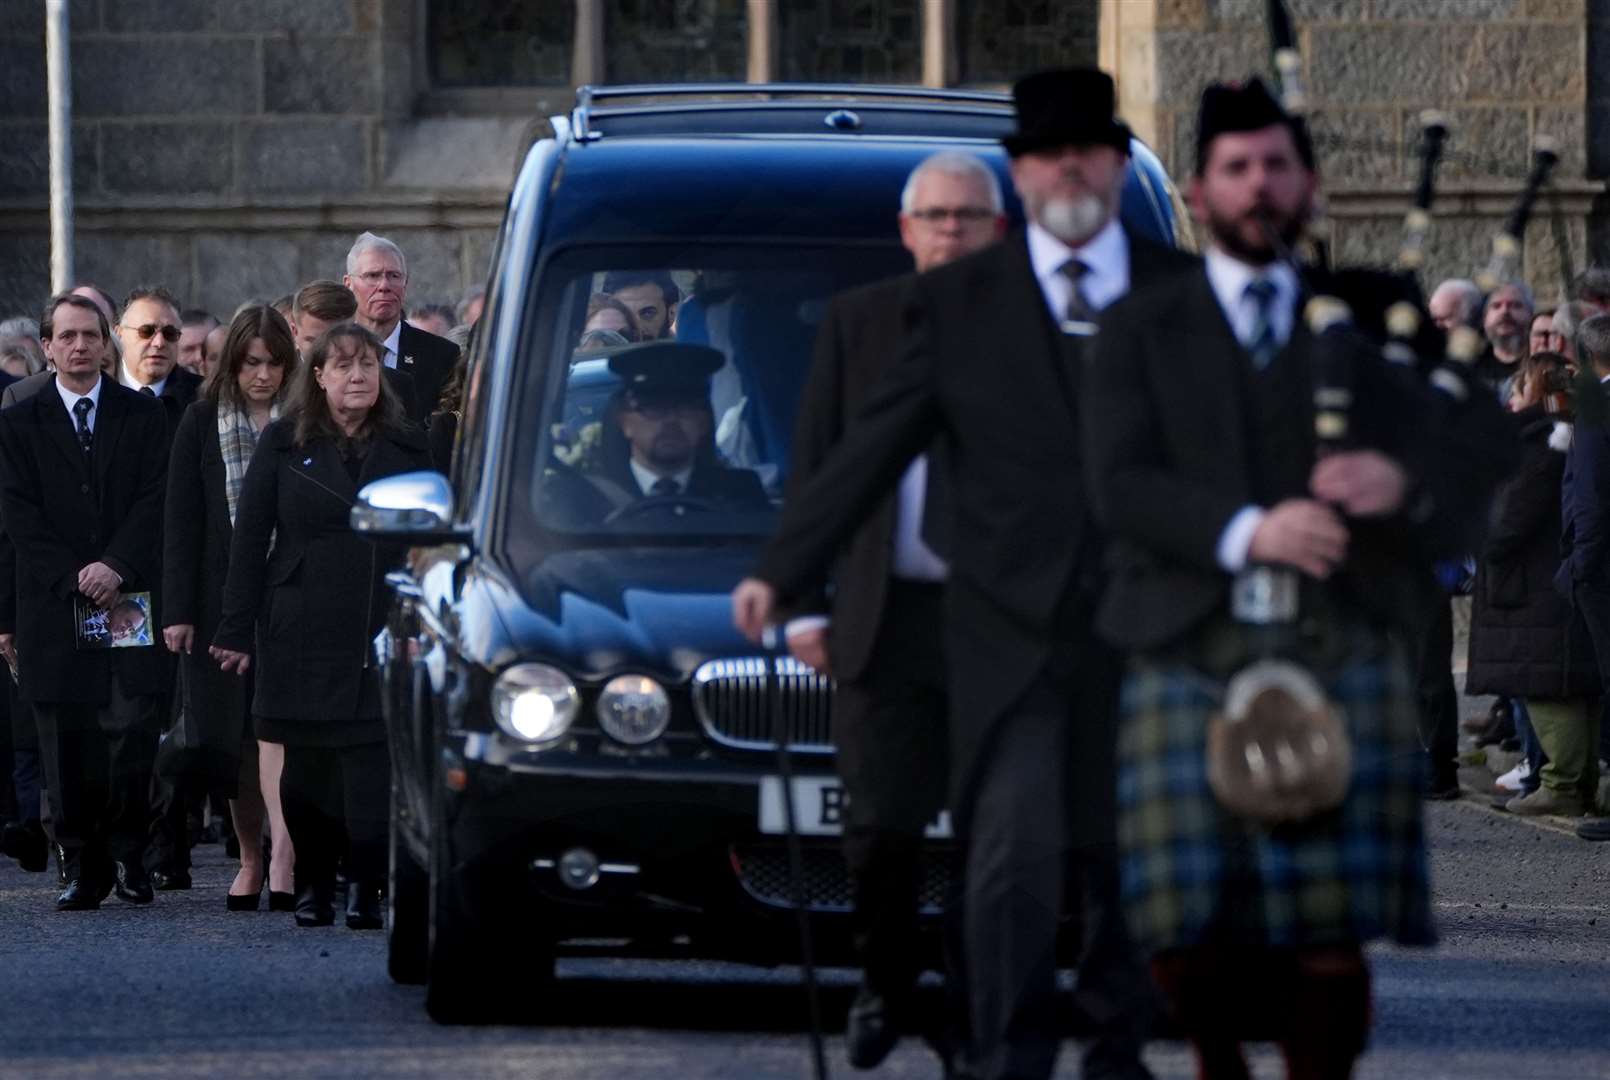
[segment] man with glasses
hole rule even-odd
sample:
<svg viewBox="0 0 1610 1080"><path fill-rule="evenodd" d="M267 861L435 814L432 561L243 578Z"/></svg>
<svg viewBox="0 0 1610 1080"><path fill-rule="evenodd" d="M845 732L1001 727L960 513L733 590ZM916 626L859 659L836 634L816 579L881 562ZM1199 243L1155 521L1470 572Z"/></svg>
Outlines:
<svg viewBox="0 0 1610 1080"><path fill-rule="evenodd" d="M126 593L148 591L159 611L162 504L166 469L167 425L160 405L104 376L100 367L109 330L106 318L89 299L62 293L50 301L41 320L42 343L56 370L49 387L0 414L0 512L16 556L13 573L15 607L0 627L0 651L19 677L19 695L34 706L57 840L63 850L67 886L58 899L57 910L93 910L115 886L119 898L134 905L152 902L152 885L142 865L149 809L148 791L161 719L159 699L171 689L172 669L156 648L80 649L76 631L83 606L109 609Z"/></svg>
<svg viewBox="0 0 1610 1080"><path fill-rule="evenodd" d="M922 539L929 467L925 454L908 467L898 492L885 498L846 546L829 577L824 577L785 628L788 647L795 659L837 679L834 718L836 765L848 799L843 847L854 901L855 942L865 973L845 1026L850 1062L856 1068L876 1067L915 1023L912 996L919 971L918 908L925 830L944 807L948 775L947 695L941 628L945 564ZM799 492L839 440L848 421L901 354L900 308L911 278L904 275L836 297L824 320L796 425L789 491ZM920 274L996 243L1006 228L1001 188L993 170L974 154L941 150L915 167L902 190L898 220L901 239Z"/></svg>
<svg viewBox="0 0 1610 1080"><path fill-rule="evenodd" d="M164 287L139 287L129 294L115 330L121 347L122 357L117 378L125 387L155 398L163 405L172 433L185 410L196 398L202 380L196 374L178 366L180 340L184 331L177 300Z"/></svg>
<svg viewBox="0 0 1610 1080"><path fill-rule="evenodd" d="M452 343L409 324L403 318L408 282L407 263L400 248L394 242L366 231L358 237L347 256L343 283L357 298L356 322L375 334L384 343L383 366L411 376L417 396L408 411L410 419L423 424L436 409L442 389L458 358L458 349Z"/></svg>

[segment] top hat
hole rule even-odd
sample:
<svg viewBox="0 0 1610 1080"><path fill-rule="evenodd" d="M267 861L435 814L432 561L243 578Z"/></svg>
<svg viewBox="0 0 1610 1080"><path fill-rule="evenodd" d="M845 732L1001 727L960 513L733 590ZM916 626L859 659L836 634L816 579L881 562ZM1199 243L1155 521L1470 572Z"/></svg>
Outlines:
<svg viewBox="0 0 1610 1080"><path fill-rule="evenodd" d="M710 376L722 367L726 359L721 351L710 346L676 341L657 341L632 345L614 352L608 359L609 370L621 379L625 390L635 395L660 396L702 395L708 393Z"/></svg>
<svg viewBox="0 0 1610 1080"><path fill-rule="evenodd" d="M1013 157L1038 150L1067 145L1109 145L1128 155L1131 136L1128 126L1114 118L1115 94L1113 80L1105 73L1093 67L1044 71L1024 77L1013 86L1013 95L1016 108L1017 131L1001 140L1008 154Z"/></svg>

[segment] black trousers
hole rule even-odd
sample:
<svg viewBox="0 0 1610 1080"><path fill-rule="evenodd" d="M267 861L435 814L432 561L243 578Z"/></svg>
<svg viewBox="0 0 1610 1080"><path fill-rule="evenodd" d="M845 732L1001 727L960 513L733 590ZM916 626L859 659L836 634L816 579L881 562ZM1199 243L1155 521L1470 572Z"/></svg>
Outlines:
<svg viewBox="0 0 1610 1080"><path fill-rule="evenodd" d="M1450 598L1439 590L1432 608L1425 613L1413 651L1416 661L1416 687L1419 712L1421 742L1426 748L1433 781L1449 782L1457 779L1458 729L1459 702L1452 672L1453 623Z"/></svg>
<svg viewBox="0 0 1610 1080"><path fill-rule="evenodd" d="M390 759L385 742L338 747L308 746L286 743L280 791L287 826L295 852L295 878L298 891L310 887L325 890L333 888L338 860L345 854L348 880L382 889L387 879L387 832L389 823Z"/></svg>
<svg viewBox="0 0 1610 1080"><path fill-rule="evenodd" d="M1077 675L1054 664L1041 674L1002 720L985 759L979 763L964 821L967 859L964 910L965 959L972 1032L972 1075L990 1080L1051 1077L1062 1029L1056 1009L1056 945L1060 926L1075 911L1081 916L1082 940L1075 1002L1094 1024L1097 1032L1085 1051L1082 1076L1132 1075L1155 1011L1153 991L1119 911L1115 843L1074 845L1070 826L1075 810L1069 793L1071 724L1111 722L1109 717L1080 716L1082 702L1090 711L1113 707L1110 694L1092 691Z"/></svg>
<svg viewBox="0 0 1610 1080"><path fill-rule="evenodd" d="M112 676L108 702L102 705L59 702L33 704L57 842L64 848L66 877L103 881L108 858L139 866L146 841L149 815L149 789L160 725L157 696L125 696L118 676Z"/></svg>
<svg viewBox="0 0 1610 1080"><path fill-rule="evenodd" d="M948 783L947 695L942 641L943 586L891 580L883 618L867 669L861 678L837 684L833 731L839 773L849 802L845 817L844 850L854 898L853 929L867 987L885 998L898 1015L904 1010L920 970L918 912L924 831L945 806Z"/></svg>

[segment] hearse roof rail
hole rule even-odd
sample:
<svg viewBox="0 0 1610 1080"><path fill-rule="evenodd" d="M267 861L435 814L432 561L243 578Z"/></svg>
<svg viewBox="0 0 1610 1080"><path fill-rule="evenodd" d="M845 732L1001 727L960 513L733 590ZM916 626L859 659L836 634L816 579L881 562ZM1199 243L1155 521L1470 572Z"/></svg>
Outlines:
<svg viewBox="0 0 1610 1080"><path fill-rule="evenodd" d="M1012 129L1014 113L1011 97L1005 93L907 86L812 83L691 83L580 87L569 130L577 141L593 141L610 136L721 135L867 135L996 139Z"/></svg>

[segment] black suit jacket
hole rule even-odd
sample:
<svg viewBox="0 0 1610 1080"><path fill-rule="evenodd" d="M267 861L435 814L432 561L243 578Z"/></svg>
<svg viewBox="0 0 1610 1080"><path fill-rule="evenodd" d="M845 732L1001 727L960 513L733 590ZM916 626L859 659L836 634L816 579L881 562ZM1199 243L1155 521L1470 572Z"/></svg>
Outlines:
<svg viewBox="0 0 1610 1080"><path fill-rule="evenodd" d="M893 489L913 458L937 443L934 467L944 471L951 515L948 544L941 548L950 561L947 640L951 670L954 806L964 806L980 754L1005 713L1053 655L1101 664L1082 647L1090 636L1082 594L1098 547L1084 498L1076 403L1081 392L1077 353L1053 323L1030 263L1025 237L1019 232L996 246L915 278L903 311L901 358L856 414L840 444L785 508L782 521L756 572L788 599L812 588L838 548ZM1112 745L1110 718L1097 716L1073 723L1076 790L1086 794L1088 812L1074 815L1092 842L1109 838ZM1188 257L1130 238L1131 279L1140 282ZM1107 671L1089 671L1092 682L1107 678ZM924 532L937 521L930 506Z"/></svg>
<svg viewBox="0 0 1610 1080"><path fill-rule="evenodd" d="M400 562L406 546L354 534L348 518L359 488L376 479L431 467L425 437L416 427L377 434L355 482L334 443L321 437L298 447L292 420L272 423L260 437L240 494L219 626L211 643L255 655L253 715L293 722L328 737L331 726L366 727L379 717L378 687L369 644L382 625L389 597L383 576Z"/></svg>
<svg viewBox="0 0 1610 1080"><path fill-rule="evenodd" d="M787 492L789 502L798 497L844 435L847 424L870 393L894 367L902 350L901 312L914 275L905 275L842 294L832 300L817 337L814 357L797 416ZM803 599L795 614L831 611L833 626L831 645L834 672L837 678L853 681L865 674L884 614L898 504L896 495L881 498L849 541L841 547L831 569L831 602L825 580Z"/></svg>
<svg viewBox="0 0 1610 1080"><path fill-rule="evenodd" d="M398 347L397 370L413 379L415 399L408 412L409 419L423 425L431 414L437 411L442 389L458 359L459 350L452 342L417 328L404 321L401 326Z"/></svg>
<svg viewBox="0 0 1610 1080"><path fill-rule="evenodd" d="M1136 292L1105 311L1087 372L1084 423L1086 477L1096 512L1111 535L1110 574L1097 623L1107 640L1126 650L1152 650L1177 640L1228 604L1230 577L1217 562L1217 543L1236 512L1255 503L1247 376L1250 361L1226 319L1200 264ZM1351 601L1381 622L1409 629L1423 617L1434 583L1430 559L1474 549L1492 490L1513 465L1517 451L1512 426L1488 395L1478 392L1459 410L1440 402L1413 368L1390 365L1375 348L1361 348L1355 355L1351 435L1357 445L1380 450L1404 464L1414 483L1408 509L1394 518L1350 521L1349 557L1335 583ZM1290 398L1301 413L1298 461L1258 465L1278 469L1287 477L1278 498L1307 497L1307 477L1315 458L1311 361L1315 342L1300 319L1301 304L1291 340L1273 363L1288 366L1298 391ZM1386 307L1407 295L1395 277L1358 273L1332 278L1317 272L1308 275L1312 292L1339 295L1359 314L1359 326L1379 325Z"/></svg>
<svg viewBox="0 0 1610 1080"><path fill-rule="evenodd" d="M156 633L161 624L162 501L166 466L167 426L161 406L103 376L96 419L93 454L86 456L78 444L74 423L53 386L0 413L0 509L7 535L16 552L15 602L20 694L33 701L105 703L114 670L128 695L166 693L171 673L162 644L130 649L82 650L76 646L74 607L78 571L92 562L103 561L122 576L124 592L151 591Z"/></svg>
<svg viewBox="0 0 1610 1080"><path fill-rule="evenodd" d="M201 377L179 366L175 366L168 376L158 400L163 405L168 422L170 445L172 435L178 428L186 409L196 400L203 381Z"/></svg>

